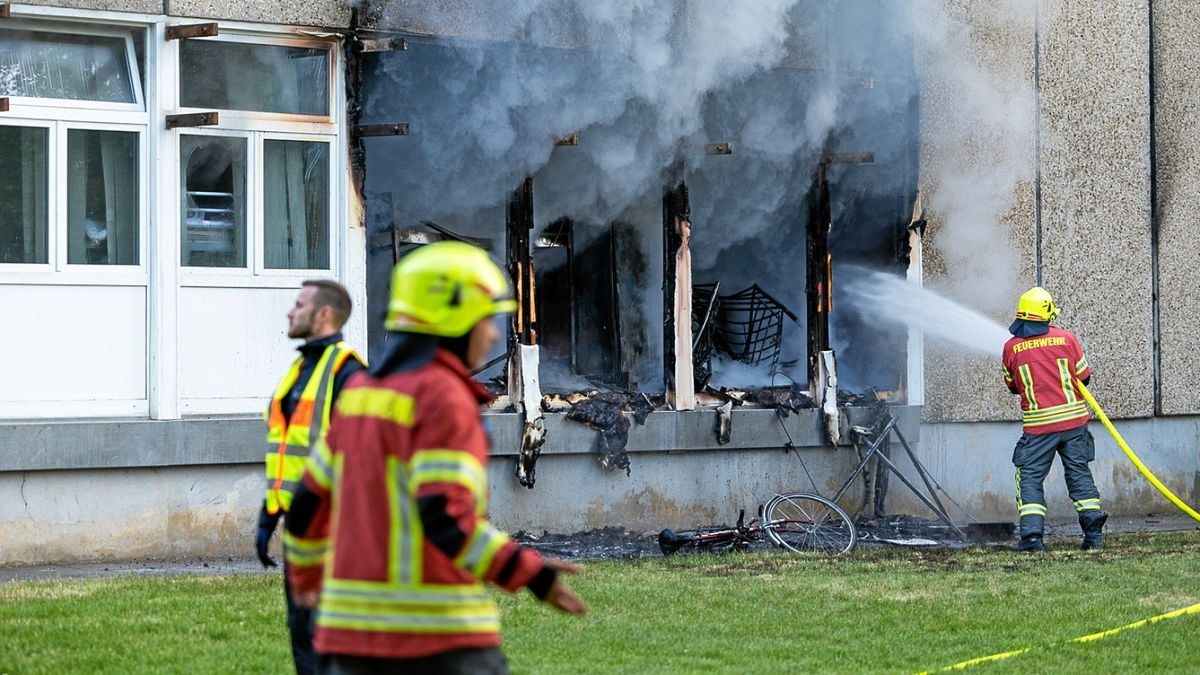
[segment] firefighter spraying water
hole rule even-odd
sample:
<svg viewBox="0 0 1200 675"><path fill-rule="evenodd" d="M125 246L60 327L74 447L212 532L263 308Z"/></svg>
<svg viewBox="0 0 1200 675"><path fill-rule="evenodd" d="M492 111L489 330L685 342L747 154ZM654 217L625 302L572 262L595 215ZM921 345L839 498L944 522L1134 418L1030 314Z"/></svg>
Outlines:
<svg viewBox="0 0 1200 675"><path fill-rule="evenodd" d="M1008 339L1007 331L990 318L895 276L881 273L863 275L847 288L859 306L869 307L875 316L908 326L910 330L970 351L994 357L997 353L1031 355L1068 348L1064 330L1050 335L1050 321L1059 312L1049 293L1040 288L1030 289L1018 303L1016 320L1011 328L1025 334ZM1073 362L1071 354L1059 354L1052 362L1049 385L1057 388L1063 407L1047 411L1044 400L1039 401L1032 416L1035 428L1057 428L1075 424L1086 430L1087 406L1091 408L1122 451L1144 477L1170 502L1193 519L1200 521L1200 513L1182 501L1157 479L1125 441L1082 380L1091 375L1081 349ZM1095 503L1073 496L1085 533L1084 546L1102 542L1096 523L1102 518L1100 509L1097 494ZM1035 532L1036 520L1044 514L1044 504L1032 499L1022 499L1022 516L1028 515L1029 533ZM1011 362L1016 368L1012 382L1018 392L1024 392L1021 365L1033 365L1014 358ZM1058 371L1060 358L1069 362L1065 371ZM1089 541L1085 516L1095 533ZM1030 484L1030 477L1027 472L1023 479ZM1031 542L1024 545L1036 549L1036 544ZM1042 325L1048 330L1036 334ZM1022 402L1023 408L1030 405L1027 399Z"/></svg>

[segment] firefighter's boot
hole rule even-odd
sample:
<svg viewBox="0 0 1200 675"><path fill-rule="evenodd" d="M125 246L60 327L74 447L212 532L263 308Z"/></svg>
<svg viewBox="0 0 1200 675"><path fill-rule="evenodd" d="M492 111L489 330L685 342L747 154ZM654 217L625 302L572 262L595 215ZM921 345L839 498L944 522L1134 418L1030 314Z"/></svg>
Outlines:
<svg viewBox="0 0 1200 675"><path fill-rule="evenodd" d="M1101 549L1103 544L1103 527L1108 517L1107 513L1097 510L1080 511L1079 518L1080 525L1083 533L1083 538L1080 549L1086 550Z"/></svg>
<svg viewBox="0 0 1200 675"><path fill-rule="evenodd" d="M1045 550L1042 533L1033 533L1035 534L1024 535L1018 544L1009 549L1015 552L1042 552Z"/></svg>

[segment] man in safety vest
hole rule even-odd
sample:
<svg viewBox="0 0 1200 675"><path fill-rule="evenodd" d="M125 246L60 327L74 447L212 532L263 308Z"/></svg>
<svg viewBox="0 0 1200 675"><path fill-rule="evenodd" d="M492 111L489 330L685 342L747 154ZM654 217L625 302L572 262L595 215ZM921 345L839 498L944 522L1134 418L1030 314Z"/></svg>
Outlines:
<svg viewBox="0 0 1200 675"><path fill-rule="evenodd" d="M1086 402L1075 381L1090 382L1091 370L1078 339L1072 334L1049 324L1059 313L1050 294L1042 287L1034 287L1020 297L1015 318L1009 329L1014 336L1005 343L1002 356L1004 380L1011 392L1021 397L1024 431L1014 450L1012 461L1016 467L1017 499L1021 539L1015 551L1042 551L1046 509L1043 485L1056 453L1061 456L1068 491L1077 512L1083 534L1082 549L1101 548L1103 526L1108 516L1101 509L1099 494L1088 465L1095 457L1094 439L1086 427L1090 417Z"/></svg>
<svg viewBox="0 0 1200 675"><path fill-rule="evenodd" d="M315 644L320 672L346 673L389 672L507 673L500 645L498 609L484 588L485 581L513 593L525 586L538 598L567 613L584 614L587 608L558 574L578 572L578 566L543 559L535 550L520 545L488 522L487 441L479 407L492 397L472 378L470 369L482 365L499 334L494 316L514 309L505 275L483 250L457 241L426 245L405 257L394 269L386 328L390 331L383 357L350 382L336 404L332 428L307 468L288 520L285 541L292 583L301 602L317 603Z"/></svg>
<svg viewBox="0 0 1200 675"><path fill-rule="evenodd" d="M361 358L342 339L341 329L351 313L351 298L344 287L332 280L310 280L304 282L293 307L288 313L288 337L305 341L298 349L300 353L277 387L265 415L268 432L265 457L266 495L259 517L255 545L259 560L266 567L277 566L268 552L269 542L280 518L288 512L310 453L327 431L334 401L351 375L362 368ZM297 673L314 673L315 659L312 649L312 614L310 609L296 604L288 582L285 563L284 584L287 607L287 623L291 637L292 651Z"/></svg>

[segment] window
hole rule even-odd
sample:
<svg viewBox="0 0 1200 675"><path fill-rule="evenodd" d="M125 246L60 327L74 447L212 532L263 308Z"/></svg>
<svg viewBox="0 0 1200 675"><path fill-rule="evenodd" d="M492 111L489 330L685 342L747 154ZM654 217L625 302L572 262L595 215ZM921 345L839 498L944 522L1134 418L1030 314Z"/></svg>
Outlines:
<svg viewBox="0 0 1200 675"><path fill-rule="evenodd" d="M0 263L48 263L48 159L49 135L47 127L0 127L0 156L6 160L0 163Z"/></svg>
<svg viewBox="0 0 1200 675"><path fill-rule="evenodd" d="M139 145L137 133L86 129L69 129L67 133L67 196L68 264L136 265L139 261L138 190L138 165Z"/></svg>
<svg viewBox="0 0 1200 675"><path fill-rule="evenodd" d="M186 266L225 267L242 267L246 265L246 182L247 159L246 138L183 135L180 141L180 153L183 202L183 239L182 264Z"/></svg>
<svg viewBox="0 0 1200 675"><path fill-rule="evenodd" d="M264 144L264 225L265 267L275 269L321 269L329 267L329 144L321 142L266 140Z"/></svg>
<svg viewBox="0 0 1200 675"><path fill-rule="evenodd" d="M138 99L128 54L128 37L58 33L28 30L1 30L0 35L0 95L19 97L86 100L119 103L137 103Z"/></svg>
<svg viewBox="0 0 1200 675"><path fill-rule="evenodd" d="M26 270L34 273L65 272L72 266L95 270L105 267L132 267L142 265L143 158L147 116L143 108L141 80L133 42L145 35L141 30L32 22L17 19L0 27L0 96L11 97L10 112L0 115L0 204L0 264L39 265L44 268Z"/></svg>
<svg viewBox="0 0 1200 675"><path fill-rule="evenodd" d="M181 105L187 107L323 116L329 116L330 51L325 48L298 47L204 40L184 40L180 46Z"/></svg>
<svg viewBox="0 0 1200 675"><path fill-rule="evenodd" d="M330 87L333 53L328 44L310 40L287 40L275 45L251 42L236 35L215 39L194 39L179 41L180 109L221 110L219 126L180 133L181 227L181 263L186 268L224 268L223 273L290 274L297 270L332 270L334 187L331 159L337 128L331 114Z"/></svg>

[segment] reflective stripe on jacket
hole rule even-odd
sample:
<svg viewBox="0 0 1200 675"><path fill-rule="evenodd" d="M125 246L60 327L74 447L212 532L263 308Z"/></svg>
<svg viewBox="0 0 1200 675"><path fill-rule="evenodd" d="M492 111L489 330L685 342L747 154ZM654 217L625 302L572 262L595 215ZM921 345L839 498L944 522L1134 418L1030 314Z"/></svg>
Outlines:
<svg viewBox="0 0 1200 675"><path fill-rule="evenodd" d="M1076 386L1075 379L1087 379L1092 373L1081 346L1073 334L1050 325L1048 333L1028 338L1013 337L1005 343L1002 359L1005 383L1013 393L1020 395L1025 433L1037 435L1069 430L1082 426L1091 418L1086 402Z"/></svg>
<svg viewBox="0 0 1200 675"><path fill-rule="evenodd" d="M303 480L304 499L314 496L320 504L301 535L284 537L290 577L296 592L320 590L314 644L318 652L386 658L417 658L459 649L499 645L499 615L484 586L485 581L512 592L548 573L538 552L517 544L487 521L487 444L478 405L485 395L456 357L440 350L431 362L421 367L382 376L359 374L338 396L330 432L315 450Z"/></svg>
<svg viewBox="0 0 1200 675"><path fill-rule="evenodd" d="M290 393L300 374L304 359L300 357L296 359L278 386L264 415L268 430L265 459L266 503L268 512L272 514L288 510L312 447L321 439L328 428L332 408L334 380L337 373L350 357L359 359L353 349L339 341L325 348L302 392L290 419L285 418L282 406L283 400Z"/></svg>

